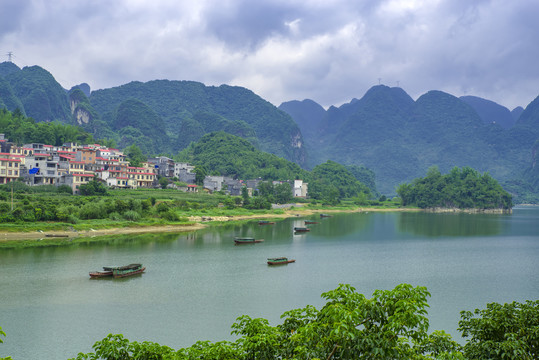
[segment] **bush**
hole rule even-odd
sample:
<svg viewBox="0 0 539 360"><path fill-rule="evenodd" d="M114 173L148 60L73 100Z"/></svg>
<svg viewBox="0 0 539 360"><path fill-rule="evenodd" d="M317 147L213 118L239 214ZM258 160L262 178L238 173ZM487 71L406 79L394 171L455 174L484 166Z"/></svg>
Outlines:
<svg viewBox="0 0 539 360"><path fill-rule="evenodd" d="M160 202L157 206L157 212L160 213L169 211L170 207L167 202Z"/></svg>
<svg viewBox="0 0 539 360"><path fill-rule="evenodd" d="M168 211L160 213L160 217L168 221L179 221L180 219L179 215L174 211L175 210L170 209Z"/></svg>
<svg viewBox="0 0 539 360"><path fill-rule="evenodd" d="M130 221L136 221L140 220L141 217L139 213L135 211L131 210L127 210L123 215L124 219Z"/></svg>
<svg viewBox="0 0 539 360"><path fill-rule="evenodd" d="M97 202L99 203L91 202L86 204L80 209L79 214L80 218L83 219L100 219L105 218L107 214L103 202Z"/></svg>
<svg viewBox="0 0 539 360"><path fill-rule="evenodd" d="M67 222L73 224L77 224L79 222L79 218L75 215L74 214L70 214L70 216L69 214L66 220Z"/></svg>
<svg viewBox="0 0 539 360"><path fill-rule="evenodd" d="M57 189L56 189L58 193L64 193L72 195L73 193L73 191L71 187L67 185L62 185L58 186Z"/></svg>
<svg viewBox="0 0 539 360"><path fill-rule="evenodd" d="M117 212L113 212L109 214L109 219L114 221L118 221L122 219L121 215Z"/></svg>

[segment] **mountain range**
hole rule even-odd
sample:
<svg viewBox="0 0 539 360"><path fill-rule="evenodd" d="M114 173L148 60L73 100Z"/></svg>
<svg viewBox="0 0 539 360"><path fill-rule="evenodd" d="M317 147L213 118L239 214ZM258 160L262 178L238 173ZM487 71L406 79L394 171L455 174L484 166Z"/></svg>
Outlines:
<svg viewBox="0 0 539 360"><path fill-rule="evenodd" d="M348 166L365 167L374 171L378 192L392 196L398 185L424 175L429 167L437 166L442 173L454 167L470 166L481 172L488 172L522 201L539 202L539 172L536 166L539 132L539 97L527 105L510 110L492 101L473 96L458 97L436 90L428 92L414 100L400 87L374 86L361 97L339 106L330 106L327 110L312 100L293 100L276 107L246 88L226 85L215 87L192 81L157 80L146 82L131 82L121 86L92 91L86 82L69 90L63 89L49 72L38 66L21 68L10 62L0 63L0 107L13 111L18 110L37 121L54 121L81 126L97 139L114 139L121 149L135 143L147 154L176 154L209 132L222 131L244 138L257 148L294 162L308 170L330 159Z"/></svg>
<svg viewBox="0 0 539 360"><path fill-rule="evenodd" d="M510 182L521 177L525 172L529 173L533 164L532 149L539 137L539 96L524 109L518 107L512 111L494 102L472 96L458 97L439 91L429 91L414 101L402 88L380 85L370 88L361 99L355 99L338 107L332 106L326 110L313 100L293 101L283 103L278 107L292 116L304 134L309 160L307 167L330 159L345 164L363 165L373 170L377 177L378 190L382 193L391 194L397 185L424 175L430 166L436 166L444 173L455 167L470 166L482 172L488 172L497 180Z"/></svg>

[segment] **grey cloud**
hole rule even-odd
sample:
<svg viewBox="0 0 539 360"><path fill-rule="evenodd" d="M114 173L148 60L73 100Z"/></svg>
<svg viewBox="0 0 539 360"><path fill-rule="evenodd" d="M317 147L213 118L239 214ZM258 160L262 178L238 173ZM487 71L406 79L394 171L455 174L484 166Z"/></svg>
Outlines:
<svg viewBox="0 0 539 360"><path fill-rule="evenodd" d="M174 0L156 0L152 2L98 0L86 2L62 0L48 1L31 1L1 0L0 14L9 13L8 20L0 23L1 50L7 47L29 63L17 65L42 65L68 88L78 83L87 82L95 89L119 85L133 80L146 81L158 78L199 81L213 85L225 83L247 87L275 104L294 99L310 98L326 106L347 102L354 97L360 97L382 77L382 83L391 86L401 85L414 98L432 89L450 92L457 96L469 94L485 97L510 107L525 105L538 95L539 69L535 64L539 54L537 43L539 3L531 0L502 1L498 0L444 0L436 2L346 0L318 1L244 0L181 2Z"/></svg>

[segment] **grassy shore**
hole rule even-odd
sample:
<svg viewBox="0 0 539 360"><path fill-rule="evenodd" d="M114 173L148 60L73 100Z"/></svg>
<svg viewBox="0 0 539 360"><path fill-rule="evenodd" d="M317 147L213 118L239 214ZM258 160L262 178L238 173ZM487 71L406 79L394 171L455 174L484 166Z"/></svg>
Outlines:
<svg viewBox="0 0 539 360"><path fill-rule="evenodd" d="M201 214L195 213L188 217L189 222L157 222L145 221L141 222L90 220L78 224L58 223L45 223L41 222L20 224L0 224L0 247L6 247L6 242L17 241L41 241L46 240L58 242L71 242L76 238L84 238L123 234L162 233L177 233L195 231L211 225L217 226L234 221L251 221L260 219L269 219L276 220L290 217L307 216L323 213L382 211L416 211L420 209L404 208L376 207L355 207L351 206L335 207L301 207L293 206L286 209L279 209L275 210L242 212L234 211L218 211Z"/></svg>

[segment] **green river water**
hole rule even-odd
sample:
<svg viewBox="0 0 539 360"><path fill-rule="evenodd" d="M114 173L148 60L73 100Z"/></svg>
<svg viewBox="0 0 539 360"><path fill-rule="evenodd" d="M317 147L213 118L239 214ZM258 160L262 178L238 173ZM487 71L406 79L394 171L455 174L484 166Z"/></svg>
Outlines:
<svg viewBox="0 0 539 360"><path fill-rule="evenodd" d="M158 342L176 349L189 346L198 340L232 340L231 325L240 314L266 318L275 326L283 312L308 305L322 306L321 293L335 288L341 283L350 284L369 298L375 289L391 289L401 283L426 286L432 295L429 301L430 331L444 329L461 342L457 329L461 310L484 308L486 303L534 300L539 299L539 207L521 207L506 215L402 213L364 213L340 214L324 219L314 217L320 224L307 225L312 231L299 235L293 235L293 226L304 226L304 218L293 218L262 226L255 222L242 225L219 226L192 233L108 237L106 241L59 247L0 250L0 325L7 334L0 346L0 357L11 355L14 360L55 360L76 357L78 352L89 352L93 343L111 333L121 333L130 340ZM103 266L123 265L142 262L147 269L143 275L124 279L90 279L87 273ZM267 266L266 258L284 256L296 259L295 263L277 267ZM234 246L234 235L266 239L263 243Z"/></svg>

